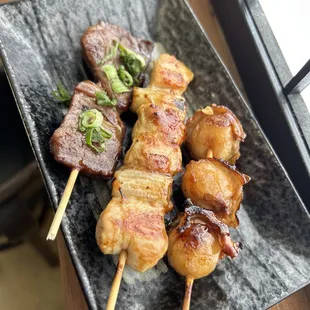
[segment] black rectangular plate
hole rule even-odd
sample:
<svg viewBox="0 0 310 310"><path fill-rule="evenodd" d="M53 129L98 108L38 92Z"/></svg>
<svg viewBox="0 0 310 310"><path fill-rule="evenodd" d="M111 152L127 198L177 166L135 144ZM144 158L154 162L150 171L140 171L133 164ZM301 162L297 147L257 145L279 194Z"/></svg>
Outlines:
<svg viewBox="0 0 310 310"><path fill-rule="evenodd" d="M0 6L0 39L2 58L24 123L54 206L56 207L70 171L55 162L49 151L49 139L62 120L66 111L65 107L58 105L50 94L60 80L71 90L80 81L87 78L81 55L80 38L87 27L101 20L126 28L134 35L162 43L169 53L174 54L191 68L196 76L186 94L191 111L211 103L227 105L239 117L248 136L241 150L242 156L238 162L238 169L252 177L250 184L246 186L244 203L239 213L240 227L233 234L234 239L243 242L244 248L237 260L224 259L210 276L195 282L192 298L192 309L261 309L272 305L308 283L310 275L310 220L307 212L249 108L244 102L224 67L185 1L181 0L168 1L142 0L127 1L105 0L80 1L72 0L33 0ZM66 241L89 305L94 309L104 309L115 269L111 256L104 256L97 247L94 236L96 221L92 211L98 212L109 199L109 191L104 181L91 179L80 176L76 185L62 225ZM175 309L181 307L184 289L184 280L169 267L169 271L148 282L122 283L117 306L118 309Z"/></svg>

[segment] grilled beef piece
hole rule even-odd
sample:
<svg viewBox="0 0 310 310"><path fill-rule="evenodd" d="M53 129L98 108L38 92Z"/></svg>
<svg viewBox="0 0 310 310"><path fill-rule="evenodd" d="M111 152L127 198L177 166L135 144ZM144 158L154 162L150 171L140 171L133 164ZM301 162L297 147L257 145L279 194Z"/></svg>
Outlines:
<svg viewBox="0 0 310 310"><path fill-rule="evenodd" d="M115 108L99 106L96 102L96 98L95 93L103 89L91 81L85 81L80 83L76 86L69 110L62 123L58 129L54 133L50 141L51 151L57 161L71 168L77 168L82 172L90 175L94 175L106 177L110 177L113 175L117 160L121 150L124 133L125 128ZM100 153L95 152L86 144L85 135L79 131L78 126L79 116L82 111L95 108L103 114L105 127L113 136L105 142L105 150Z"/></svg>
<svg viewBox="0 0 310 310"><path fill-rule="evenodd" d="M132 88L127 92L117 94L112 91L110 83L105 74L102 68L102 64L100 62L108 55L109 55L117 41L126 48L144 57L146 64L148 64L151 58L152 51L154 46L150 41L140 39L136 39L123 29L117 26L104 23L105 22L101 22L96 25L89 27L82 37L81 42L82 45L84 58L93 73L94 77L100 81L103 87L107 92L110 98L116 98L118 102L117 106L120 111L124 111L128 109L132 96ZM118 50L115 57L105 62L105 64L113 64L117 69L122 64Z"/></svg>

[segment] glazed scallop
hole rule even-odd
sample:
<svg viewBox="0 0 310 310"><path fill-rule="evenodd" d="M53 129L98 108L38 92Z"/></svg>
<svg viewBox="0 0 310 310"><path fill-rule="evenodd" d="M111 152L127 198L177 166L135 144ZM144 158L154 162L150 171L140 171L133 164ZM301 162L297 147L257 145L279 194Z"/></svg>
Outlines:
<svg viewBox="0 0 310 310"><path fill-rule="evenodd" d="M218 106L214 104L203 109L196 111L192 117L187 121L186 128L186 143L192 158L196 160L207 158L208 151L212 151L214 158L223 159L233 165L240 156L239 149L241 141L245 140L246 135L244 132L241 124L235 115L227 108L223 106Z"/></svg>
<svg viewBox="0 0 310 310"><path fill-rule="evenodd" d="M177 226L170 231L169 238L168 259L171 266L181 275L187 278L196 279L209 275L216 267L218 261L226 255L234 258L238 255L239 247L239 243L233 243L230 238L228 227L216 218L212 211L205 210L196 206L187 207Z"/></svg>
<svg viewBox="0 0 310 310"><path fill-rule="evenodd" d="M234 227L238 227L238 220L236 215L243 197L243 185L249 182L250 178L246 175L239 172L233 167L222 161L212 158L208 158L208 159L196 161L191 161L186 167L182 182L182 190L186 198L190 198L194 204L206 209L212 210L223 222L229 226Z"/></svg>

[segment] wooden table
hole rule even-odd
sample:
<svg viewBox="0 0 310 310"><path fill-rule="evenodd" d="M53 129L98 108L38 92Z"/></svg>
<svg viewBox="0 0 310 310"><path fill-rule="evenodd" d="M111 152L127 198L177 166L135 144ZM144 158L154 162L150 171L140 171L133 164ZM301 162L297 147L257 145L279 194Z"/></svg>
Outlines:
<svg viewBox="0 0 310 310"><path fill-rule="evenodd" d="M221 57L227 68L230 72L237 85L243 94L245 95L243 87L232 57L224 37L209 0L189 0L195 13L206 31L213 45ZM68 252L64 242L63 236L60 233L57 240L59 251L60 261L62 278L64 289L66 305L67 309L82 310L87 309L87 305ZM300 290L277 305L271 308L273 310L310 310L310 285L305 288Z"/></svg>

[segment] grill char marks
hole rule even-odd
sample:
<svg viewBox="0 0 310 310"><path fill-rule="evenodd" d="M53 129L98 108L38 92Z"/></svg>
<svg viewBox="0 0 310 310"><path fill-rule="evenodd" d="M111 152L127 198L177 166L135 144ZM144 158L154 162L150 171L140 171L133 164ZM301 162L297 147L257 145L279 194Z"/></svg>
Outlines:
<svg viewBox="0 0 310 310"><path fill-rule="evenodd" d="M91 70L95 78L101 82L103 88L108 94L110 98L115 97L118 102L117 106L120 111L124 111L127 110L130 104L132 96L132 88L127 92L117 94L112 91L110 84L102 68L102 65L98 65L111 51L117 42L123 45L123 46L140 55L144 58L147 64L149 63L154 45L149 41L135 38L132 36L125 30L117 26L104 23L105 22L101 22L96 25L89 27L82 37L81 42L83 50L83 56ZM119 53L117 51L116 56L106 62L108 64L113 64L117 68L122 65Z"/></svg>
<svg viewBox="0 0 310 310"><path fill-rule="evenodd" d="M75 168L86 174L95 176L112 177L117 160L121 150L122 142L125 128L115 108L99 106L96 102L95 97L95 93L103 90L97 85L90 81L85 81L80 83L76 86L69 110L62 123L58 129L54 133L50 141L51 150L54 156L55 160L71 168ZM87 109L97 109L104 115L105 127L112 135L111 139L106 140L105 145L105 150L101 153L95 153L90 147L86 145L84 134L78 130L78 122L80 113Z"/></svg>

